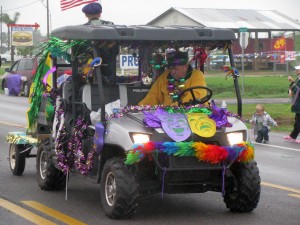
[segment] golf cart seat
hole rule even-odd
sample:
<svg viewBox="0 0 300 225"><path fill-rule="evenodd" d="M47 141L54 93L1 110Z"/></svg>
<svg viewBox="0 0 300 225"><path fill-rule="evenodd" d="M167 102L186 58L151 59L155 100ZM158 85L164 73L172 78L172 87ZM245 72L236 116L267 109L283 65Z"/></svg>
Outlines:
<svg viewBox="0 0 300 225"><path fill-rule="evenodd" d="M83 101L86 105L89 110L93 111L98 111L101 105L99 93L98 86L97 84L85 84L82 89L82 103ZM109 84L103 84L104 98L104 104L107 104L115 101L119 99L119 88L117 85Z"/></svg>

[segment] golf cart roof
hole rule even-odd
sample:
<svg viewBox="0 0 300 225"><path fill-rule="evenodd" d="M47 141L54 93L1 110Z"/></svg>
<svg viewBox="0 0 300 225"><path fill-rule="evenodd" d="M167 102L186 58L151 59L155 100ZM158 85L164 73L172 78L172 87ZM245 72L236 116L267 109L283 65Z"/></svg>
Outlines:
<svg viewBox="0 0 300 225"><path fill-rule="evenodd" d="M196 41L232 41L236 39L234 32L230 29L208 28L188 26L172 26L162 27L156 26L136 25L132 26L118 25L103 25L97 26L77 25L75 26L67 26L59 28L53 31L50 35L57 37L61 39L70 40L105 40L150 41Z"/></svg>

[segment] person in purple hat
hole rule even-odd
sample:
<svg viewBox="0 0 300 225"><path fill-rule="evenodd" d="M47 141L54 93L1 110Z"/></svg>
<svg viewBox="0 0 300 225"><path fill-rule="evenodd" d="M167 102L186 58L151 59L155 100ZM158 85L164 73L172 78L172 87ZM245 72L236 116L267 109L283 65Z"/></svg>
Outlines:
<svg viewBox="0 0 300 225"><path fill-rule="evenodd" d="M200 70L193 69L189 62L188 52L184 52L178 50L170 52L166 55L168 69L163 72L157 79L152 86L145 98L138 103L138 105L157 105L174 106L178 105L177 97L180 92L190 87L197 86L202 86L206 87L206 83L204 75ZM203 98L206 94L206 90L202 89L195 89L194 92L196 98ZM191 92L186 92L181 98L183 103L189 102L192 98Z"/></svg>
<svg viewBox="0 0 300 225"><path fill-rule="evenodd" d="M86 5L82 8L82 11L88 19L88 22L83 25L113 25L114 23L110 21L107 21L100 19L102 11L102 7L100 3L93 2Z"/></svg>

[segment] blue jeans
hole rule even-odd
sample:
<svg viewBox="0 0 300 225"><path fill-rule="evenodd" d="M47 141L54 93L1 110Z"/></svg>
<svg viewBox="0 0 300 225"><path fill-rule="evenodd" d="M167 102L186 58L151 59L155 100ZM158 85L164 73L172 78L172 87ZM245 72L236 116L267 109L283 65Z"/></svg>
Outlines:
<svg viewBox="0 0 300 225"><path fill-rule="evenodd" d="M263 125L262 129L258 130L258 133L255 141L259 143L261 143L263 140L268 141L269 141L269 137L268 133L269 133L268 127L264 126Z"/></svg>

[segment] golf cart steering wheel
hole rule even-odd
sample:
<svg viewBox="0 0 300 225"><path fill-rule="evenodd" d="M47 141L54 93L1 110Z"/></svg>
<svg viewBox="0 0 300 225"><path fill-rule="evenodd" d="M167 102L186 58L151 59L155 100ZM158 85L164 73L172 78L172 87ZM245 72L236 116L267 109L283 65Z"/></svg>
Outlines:
<svg viewBox="0 0 300 225"><path fill-rule="evenodd" d="M184 90L178 94L178 100L179 105L182 105L183 103L181 99L181 97L184 93L189 92L191 93L192 97L192 101L188 102L189 104L194 105L199 104L203 104L208 101L209 101L212 96L212 90L206 87L202 86L195 86L188 88ZM206 91L206 95L203 97L199 99L195 97L194 90L196 89L205 89Z"/></svg>

